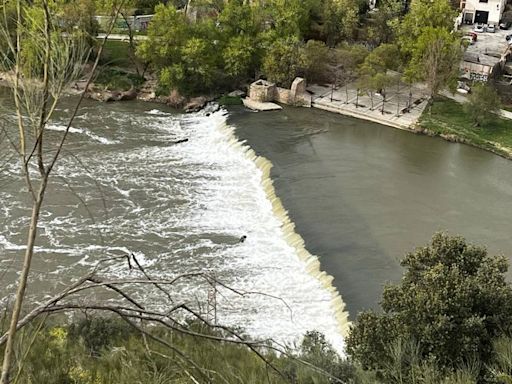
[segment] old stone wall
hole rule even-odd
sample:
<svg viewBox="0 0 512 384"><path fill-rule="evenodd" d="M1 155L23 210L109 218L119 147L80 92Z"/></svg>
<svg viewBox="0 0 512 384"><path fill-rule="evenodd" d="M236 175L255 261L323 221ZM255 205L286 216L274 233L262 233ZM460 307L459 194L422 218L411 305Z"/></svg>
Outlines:
<svg viewBox="0 0 512 384"><path fill-rule="evenodd" d="M311 95L308 94L306 90L306 81L301 78L296 78L293 83L290 89L278 87L273 83L263 80L259 80L251 84L250 86L248 95L251 100L264 103L265 102L271 102L275 101L282 104L291 105L311 107Z"/></svg>

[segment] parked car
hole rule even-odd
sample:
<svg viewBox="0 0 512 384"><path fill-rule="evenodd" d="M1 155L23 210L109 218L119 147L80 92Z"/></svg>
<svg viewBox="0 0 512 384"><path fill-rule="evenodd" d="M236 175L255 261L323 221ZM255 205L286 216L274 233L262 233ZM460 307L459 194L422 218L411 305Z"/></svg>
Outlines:
<svg viewBox="0 0 512 384"><path fill-rule="evenodd" d="M486 31L490 33L495 33L496 28L494 24L490 24L486 27Z"/></svg>
<svg viewBox="0 0 512 384"><path fill-rule="evenodd" d="M505 36L506 41L510 43L512 40L512 34L508 34L510 35L506 35L506 38Z"/></svg>
<svg viewBox="0 0 512 384"><path fill-rule="evenodd" d="M512 22L510 21L502 21L499 25L500 29L504 30L508 30L512 25Z"/></svg>
<svg viewBox="0 0 512 384"><path fill-rule="evenodd" d="M473 27L474 32L479 32L477 33L485 32L485 25L483 24L477 23L476 25L475 23L474 29Z"/></svg>
<svg viewBox="0 0 512 384"><path fill-rule="evenodd" d="M465 33L465 38L466 36L469 37L472 41L472 43L476 43L478 36L478 34L474 32L470 31L469 31Z"/></svg>

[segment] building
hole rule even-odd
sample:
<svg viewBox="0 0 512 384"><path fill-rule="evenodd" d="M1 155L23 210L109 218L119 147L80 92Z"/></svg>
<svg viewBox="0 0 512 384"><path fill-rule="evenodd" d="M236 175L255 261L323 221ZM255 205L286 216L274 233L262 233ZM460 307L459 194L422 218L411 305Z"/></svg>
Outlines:
<svg viewBox="0 0 512 384"><path fill-rule="evenodd" d="M506 6L507 0L461 0L460 7L463 13L463 23L468 24L478 23L489 24L493 24L497 25L500 21Z"/></svg>

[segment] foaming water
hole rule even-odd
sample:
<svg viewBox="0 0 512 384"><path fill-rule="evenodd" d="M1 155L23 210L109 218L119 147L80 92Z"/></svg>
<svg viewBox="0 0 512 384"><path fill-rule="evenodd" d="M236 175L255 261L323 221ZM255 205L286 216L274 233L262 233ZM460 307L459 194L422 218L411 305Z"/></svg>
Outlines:
<svg viewBox="0 0 512 384"><path fill-rule="evenodd" d="M218 289L217 314L219 323L241 327L253 337L271 338L284 343L295 343L307 330L317 330L325 334L338 351L342 351L348 324L343 302L331 284L332 278L320 271L318 259L308 253L275 192L269 175L271 164L235 138L232 127L226 125L226 114L222 111L211 114L175 115L154 109L149 111L120 111L103 107L101 111L88 110L78 118L69 144L74 150L74 157L64 157L58 166L41 224L38 258L35 262L33 289L40 294L52 292L63 276L78 276L106 256L133 253L153 276L163 278L187 272L210 272L225 284L247 295L243 295L224 289ZM13 188L2 192L0 211L9 208L9 215L0 232L0 253L7 255L0 262L0 269L6 268L23 249L27 207L15 192L22 183L13 177ZM181 285L177 296L204 302L209 290L204 285ZM128 272L121 266L108 272L117 276ZM188 137L188 142L173 145L174 140ZM57 134L63 125L56 123L51 127ZM243 235L247 236L245 243L237 240ZM12 290L13 273L7 287ZM137 292L148 302L145 292Z"/></svg>

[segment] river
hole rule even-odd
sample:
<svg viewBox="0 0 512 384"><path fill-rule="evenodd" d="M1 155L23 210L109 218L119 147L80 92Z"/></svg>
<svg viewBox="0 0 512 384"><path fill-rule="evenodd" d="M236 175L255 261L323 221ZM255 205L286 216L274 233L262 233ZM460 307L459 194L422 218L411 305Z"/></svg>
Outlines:
<svg viewBox="0 0 512 384"><path fill-rule="evenodd" d="M322 267L335 278L334 283L341 293L353 320L358 311L377 307L384 282L399 281L402 272L398 261L415 247L426 245L435 231L444 231L465 236L469 241L485 245L491 254L503 254L510 257L512 246L512 162L487 152L467 145L449 143L439 138L433 138L316 110L286 108L282 111L263 114L248 113L240 109L232 113L230 122L238 127L237 134L253 147L257 153L268 158L274 165L272 173L276 190L296 227L305 240L307 250L320 257Z"/></svg>
<svg viewBox="0 0 512 384"><path fill-rule="evenodd" d="M329 278L318 271L313 254L320 258L322 269L334 277L334 283L351 316L363 309L376 307L384 281L396 281L402 273L397 260L416 245L426 244L433 232L443 228L489 246L492 253L510 250L512 177L510 162L480 150L314 110L286 108L282 112L254 113L236 107L225 113L182 115L164 107L136 102L101 104L86 101L82 107L52 181L41 220L30 293L33 300L55 291L62 283L88 271L101 258L134 252L153 276L168 277L187 272L208 272L238 290L263 293L242 296L223 291L217 301L219 323L241 327L254 337L270 337L285 343L295 343L305 331L316 329L324 333L339 351L344 347L340 329L346 326L346 314ZM26 189L13 160L0 170L0 277L4 288L3 303L12 291L25 240L29 210ZM207 286L184 285L176 295L204 305L208 293ZM69 101L63 104L57 118L49 127L49 142L62 134ZM271 161L273 185L267 174L271 163L255 156L253 150ZM126 276L126 268L113 268L109 274ZM152 295L138 292L149 303ZM12 121L10 114L4 114L4 123ZM190 141L179 144L172 143L185 137ZM248 240L238 242L244 234ZM303 249L301 235L308 250Z"/></svg>

